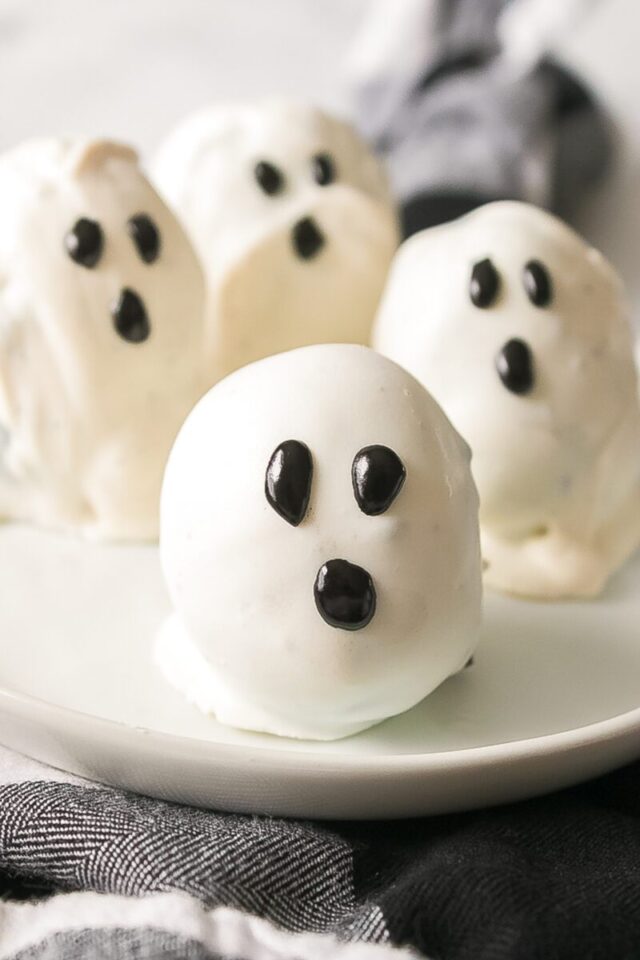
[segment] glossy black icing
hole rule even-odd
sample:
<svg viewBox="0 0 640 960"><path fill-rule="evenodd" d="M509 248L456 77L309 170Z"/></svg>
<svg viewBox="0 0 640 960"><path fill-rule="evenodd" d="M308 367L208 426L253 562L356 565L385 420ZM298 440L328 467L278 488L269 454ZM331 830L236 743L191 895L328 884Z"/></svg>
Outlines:
<svg viewBox="0 0 640 960"><path fill-rule="evenodd" d="M364 628L373 618L376 607L376 592L370 574L361 567L342 559L334 559L326 562L318 572L314 586L314 596L317 609L323 619L332 627L352 631Z"/></svg>
<svg viewBox="0 0 640 960"><path fill-rule="evenodd" d="M295 440L287 440L280 444L270 457L265 476L265 494L268 502L281 517L293 526L298 526L305 517L308 507L311 491L313 468L311 452L305 444Z"/></svg>
<svg viewBox="0 0 640 960"><path fill-rule="evenodd" d="M537 260L532 260L527 262L523 268L522 275L523 286L528 297L531 303L536 306L541 308L547 306L551 303L553 295L553 285L549 272L543 263Z"/></svg>
<svg viewBox="0 0 640 960"><path fill-rule="evenodd" d="M314 179L318 185L323 186L329 185L335 181L337 177L337 172L335 162L330 154L326 153L321 153L316 155L312 159L312 170Z"/></svg>
<svg viewBox="0 0 640 960"><path fill-rule="evenodd" d="M518 395L524 395L530 393L534 385L534 367L532 351L527 343L520 339L514 338L505 343L497 355L495 361L496 369L504 386L511 392Z"/></svg>
<svg viewBox="0 0 640 960"><path fill-rule="evenodd" d="M493 305L498 294L500 286L500 277L494 265L490 259L486 258L473 264L469 286L469 295L472 302L476 307L487 308Z"/></svg>
<svg viewBox="0 0 640 960"><path fill-rule="evenodd" d="M83 217L78 220L64 238L64 246L69 256L74 262L87 268L95 267L101 256L104 245L104 238L102 228L98 222L88 218Z"/></svg>
<svg viewBox="0 0 640 960"><path fill-rule="evenodd" d="M128 288L124 288L117 299L112 305L111 310L114 327L121 338L129 343L139 344L147 340L151 333L151 329L145 306L142 300L136 292Z"/></svg>
<svg viewBox="0 0 640 960"><path fill-rule="evenodd" d="M254 168L254 176L257 183L264 193L270 196L280 193L284 188L284 176L278 167L268 161L258 161Z"/></svg>
<svg viewBox="0 0 640 960"><path fill-rule="evenodd" d="M380 515L387 510L400 492L406 477L406 470L403 463L394 451L384 445L371 445L362 449L356 454L352 466L352 482L355 498L362 512L371 516Z"/></svg>
<svg viewBox="0 0 640 960"><path fill-rule="evenodd" d="M314 258L321 250L325 244L325 237L316 223L311 217L305 217L295 224L292 231L292 243L295 253L300 259L307 260Z"/></svg>
<svg viewBox="0 0 640 960"><path fill-rule="evenodd" d="M159 230L153 221L147 214L139 213L129 219L127 223L127 230L135 245L140 257L145 263L150 264L156 261L160 255L161 241Z"/></svg>

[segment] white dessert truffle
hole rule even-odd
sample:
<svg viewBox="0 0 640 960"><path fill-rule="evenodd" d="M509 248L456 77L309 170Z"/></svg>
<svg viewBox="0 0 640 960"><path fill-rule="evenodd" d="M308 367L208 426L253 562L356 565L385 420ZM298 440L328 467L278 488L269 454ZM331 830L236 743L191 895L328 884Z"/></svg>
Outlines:
<svg viewBox="0 0 640 960"><path fill-rule="evenodd" d="M404 370L364 346L320 345L283 354L249 365L215 386L199 403L182 428L167 467L161 507L161 560L175 612L158 637L157 656L167 678L203 710L229 725L299 738L330 739L347 736L414 705L468 661L479 635L481 587L477 497L469 466L469 450L427 392Z"/></svg>
<svg viewBox="0 0 640 960"><path fill-rule="evenodd" d="M286 101L268 101L216 107L194 115L179 126L160 149L154 171L157 183L190 232L205 267L210 292L211 360L220 375L266 355L317 342L369 342L371 326L398 238L397 220L382 167L351 127L310 106Z"/></svg>
<svg viewBox="0 0 640 960"><path fill-rule="evenodd" d="M480 495L480 516L486 583L507 592L541 598L596 595L640 540L640 420L630 327L621 283L610 264L565 224L542 210L521 203L503 202L488 205L457 221L416 235L400 248L375 327L374 344L380 351L402 364L427 386L472 447L474 475Z"/></svg>
<svg viewBox="0 0 640 960"><path fill-rule="evenodd" d="M204 279L195 254L181 227L140 171L134 151L111 141L30 141L0 157L0 435L0 518L32 521L56 528L75 529L97 538L156 538L163 467L180 424L207 386L203 383Z"/></svg>

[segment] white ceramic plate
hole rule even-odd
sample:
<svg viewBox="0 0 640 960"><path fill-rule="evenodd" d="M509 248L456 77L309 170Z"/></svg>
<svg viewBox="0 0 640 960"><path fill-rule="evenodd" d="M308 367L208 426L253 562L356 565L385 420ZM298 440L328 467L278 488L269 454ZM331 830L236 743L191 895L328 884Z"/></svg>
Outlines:
<svg viewBox="0 0 640 960"><path fill-rule="evenodd" d="M233 731L200 714L167 685L150 664L151 641L167 609L156 552L153 548L89 545L20 527L0 526L0 740L7 746L71 772L166 799L231 810L326 818L400 817L464 809L536 795L599 774L640 755L640 556L626 567L599 601L582 604L530 604L491 595L487 596L484 636L473 667L452 679L412 711L357 736L325 745Z"/></svg>

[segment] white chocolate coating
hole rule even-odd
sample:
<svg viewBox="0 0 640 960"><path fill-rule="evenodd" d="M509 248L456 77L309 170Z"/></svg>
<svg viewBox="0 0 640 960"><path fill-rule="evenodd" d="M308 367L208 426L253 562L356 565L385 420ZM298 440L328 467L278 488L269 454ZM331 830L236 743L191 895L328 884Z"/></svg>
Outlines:
<svg viewBox="0 0 640 960"><path fill-rule="evenodd" d="M202 399L183 426L167 465L161 505L161 558L175 613L161 633L156 654L167 677L201 708L225 724L299 738L332 739L347 736L414 705L467 662L476 644L480 620L481 584L477 497L469 466L469 450L426 391L402 369L364 346L318 345L267 358L228 376ZM365 627L352 631L329 625L315 607L314 582L321 565L337 557L362 567L371 575L377 595L376 613ZM309 507L299 527L290 525L272 508L265 494L265 475L271 455L282 442L293 438L308 445L314 463ZM351 472L355 454L372 443L388 446L401 458L406 470L406 481L385 513L375 516L363 514L353 494Z"/></svg>
<svg viewBox="0 0 640 960"><path fill-rule="evenodd" d="M204 278L195 254L182 228L140 171L135 153L127 147L104 141L41 140L26 143L0 157L0 432L5 438L0 451L0 518L26 520L99 538L157 538L160 482L168 453L183 419L211 382L203 381ZM125 289L141 299L151 331L145 342L128 342L117 332L111 310ZM92 268L73 261L65 246L65 238L81 217L96 221L102 229L103 251ZM128 219L142 212L151 218L160 234L160 250L156 262L144 262L127 230Z"/></svg>
<svg viewBox="0 0 640 960"><path fill-rule="evenodd" d="M221 375L264 356L316 342L368 342L373 319L398 240L397 220L382 167L349 125L309 106L285 100L214 107L186 119L160 149L154 168L156 182L189 231L205 267L210 295L211 361ZM296 225L309 217L325 241L315 255L305 260L296 254L293 238ZM256 182L253 169L261 161L274 165L281 177L280 189L269 196ZM327 153L335 168L335 181L322 187L313 178L313 157Z"/></svg>
<svg viewBox="0 0 640 960"><path fill-rule="evenodd" d="M621 282L605 259L562 222L544 211L519 202L492 203L457 221L416 235L400 248L374 329L374 346L403 365L427 386L473 449L472 467L480 496L480 516L486 583L504 591L543 599L596 595L640 540L640 420L630 327ZM512 337L524 341L532 350L534 379L531 391L520 395L505 388L496 370L496 355ZM472 266L489 257L501 282L495 302L483 309L472 304L469 291ZM551 303L537 306L526 296L522 270L531 259L543 263L552 279Z"/></svg>

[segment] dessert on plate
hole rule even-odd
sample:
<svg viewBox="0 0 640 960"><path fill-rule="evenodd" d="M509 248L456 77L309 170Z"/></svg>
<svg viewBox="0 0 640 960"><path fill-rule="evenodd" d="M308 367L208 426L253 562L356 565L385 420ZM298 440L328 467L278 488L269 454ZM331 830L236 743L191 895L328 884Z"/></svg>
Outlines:
<svg viewBox="0 0 640 960"><path fill-rule="evenodd" d="M43 139L28 142L0 156L0 488L0 518L34 522L99 538L156 538L160 485L167 454L182 422L207 385L202 357L205 283L197 258L182 228L140 170L136 154L129 147L108 141Z"/></svg>
<svg viewBox="0 0 640 960"><path fill-rule="evenodd" d="M161 502L161 560L174 611L157 638L156 657L168 680L201 709L225 724L291 737L327 740L350 735L413 706L468 662L479 637L481 578L476 489L471 476L468 447L424 388L399 366L364 346L320 344L264 359L233 373L205 395L185 422L168 461Z"/></svg>
<svg viewBox="0 0 640 960"><path fill-rule="evenodd" d="M396 214L381 164L349 125L313 107L297 102L268 100L251 103L216 106L191 116L178 126L161 147L153 168L156 182L189 231L205 267L210 297L209 311L211 363L220 375L267 355L316 342L367 342L387 271L398 242Z"/></svg>
<svg viewBox="0 0 640 960"><path fill-rule="evenodd" d="M620 279L605 258L565 224L545 211L517 202L491 203L456 221L415 235L397 253L374 329L374 346L415 375L432 393L472 448L472 467L480 498L480 520L486 584L507 592L542 599L595 596L640 541L640 413L628 310Z"/></svg>

